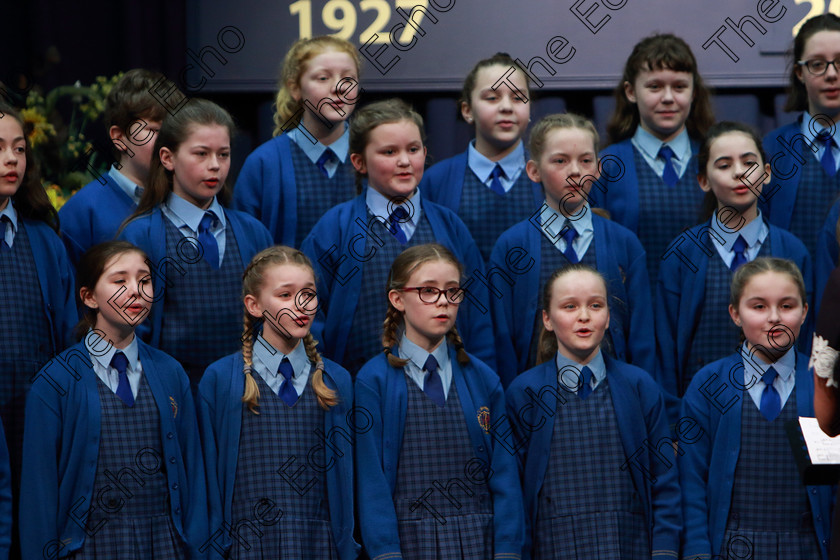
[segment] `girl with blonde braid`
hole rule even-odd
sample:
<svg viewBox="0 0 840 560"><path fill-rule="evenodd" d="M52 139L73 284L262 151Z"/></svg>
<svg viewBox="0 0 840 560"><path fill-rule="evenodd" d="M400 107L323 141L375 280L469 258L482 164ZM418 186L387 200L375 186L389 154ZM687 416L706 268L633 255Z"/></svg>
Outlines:
<svg viewBox="0 0 840 560"><path fill-rule="evenodd" d="M356 378L359 409L367 411L373 420L369 430L358 433L356 451L358 476L360 523L364 545L372 560L520 558L524 535L524 516L515 455L504 447L504 435L510 433L505 415L504 393L498 376L481 361L467 353L455 327L456 315L465 295L460 285L464 270L451 251L439 244L423 244L404 250L391 265L388 287L388 307L382 340L383 353L363 365Z"/></svg>
<svg viewBox="0 0 840 560"><path fill-rule="evenodd" d="M353 395L351 378L345 369L320 355L310 331L311 319L317 307L314 271L308 258L298 250L275 245L255 255L243 274L244 328L241 350L210 365L199 385L199 408L208 479L211 524L210 557L241 559L273 558L284 559L331 559L350 560L357 557L358 546L353 539L353 434L347 422L352 420Z"/></svg>

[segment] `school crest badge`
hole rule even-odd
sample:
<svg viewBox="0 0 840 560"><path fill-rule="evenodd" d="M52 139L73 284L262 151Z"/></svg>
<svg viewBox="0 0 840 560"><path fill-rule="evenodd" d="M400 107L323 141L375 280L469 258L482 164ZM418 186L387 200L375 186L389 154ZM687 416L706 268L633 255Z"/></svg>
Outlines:
<svg viewBox="0 0 840 560"><path fill-rule="evenodd" d="M174 420L177 416L178 410L178 406L176 401L175 401L174 397L170 396L169 395L169 400L173 415Z"/></svg>
<svg viewBox="0 0 840 560"><path fill-rule="evenodd" d="M477 415L477 419L479 424L487 434L489 434L490 428L490 412L488 406L483 406L478 409Z"/></svg>

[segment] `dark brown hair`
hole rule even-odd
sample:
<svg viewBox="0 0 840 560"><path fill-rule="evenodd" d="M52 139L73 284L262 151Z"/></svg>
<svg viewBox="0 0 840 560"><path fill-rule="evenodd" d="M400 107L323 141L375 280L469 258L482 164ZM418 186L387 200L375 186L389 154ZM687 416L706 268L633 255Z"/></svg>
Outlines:
<svg viewBox="0 0 840 560"><path fill-rule="evenodd" d="M57 212L52 205L42 184L39 169L31 149L28 137L29 132L21 115L10 105L0 98L0 114L5 118L9 117L17 121L23 132L25 143L25 154L26 164L22 181L18 189L11 199L14 204L15 209L23 218L42 221L59 233L59 220Z"/></svg>
<svg viewBox="0 0 840 560"><path fill-rule="evenodd" d="M459 271L459 276L463 276L463 266L449 249L442 245L435 243L429 243L408 248L395 258L391 266L386 293L404 288L413 272L422 265L431 262L442 261L452 264ZM390 350L398 344L397 331L404 322L403 314L392 305L389 298L387 311L383 327L382 344L389 363L394 367L404 367L409 360L398 358ZM470 360L454 324L447 334L448 341L456 349L458 363L467 364Z"/></svg>
<svg viewBox="0 0 840 560"><path fill-rule="evenodd" d="M273 266L284 265L294 265L307 269L314 275L314 270L309 259L300 251L290 247L277 245L268 248L255 255L243 273L243 285L242 292L243 298L247 295L258 297L264 286L264 278L266 270ZM244 313L244 327L242 351L244 365L245 387L242 402L247 404L250 411L256 414L260 396L259 389L252 372L252 363L253 347L256 335L255 328L262 318L253 317L246 309ZM312 388L321 407L326 409L337 404L338 400L335 391L327 387L323 379L324 367L323 360L316 348L317 342L310 332L302 340L308 359L315 364L315 369L310 378Z"/></svg>
<svg viewBox="0 0 840 560"><path fill-rule="evenodd" d="M726 134L736 132L744 134L751 138L755 145L760 158L758 176L764 173L764 164L767 160L761 139L756 131L747 125L742 123L730 121L722 121L713 125L706 134L701 144L697 155L698 165L698 177L706 178L711 146L716 139ZM703 203L702 222L710 219L717 209L717 199L712 191L706 193Z"/></svg>
<svg viewBox="0 0 840 560"><path fill-rule="evenodd" d="M105 120L107 127L116 126L128 137L131 123L139 121L162 121L166 115L166 107L152 94L151 90L156 87L174 87L173 83L167 80L163 74L144 69L132 69L125 73L112 88L105 100ZM114 145L113 149L115 157L119 159L122 154Z"/></svg>
<svg viewBox="0 0 840 560"><path fill-rule="evenodd" d="M639 73L643 71L654 71L666 69L678 72L692 73L694 98L685 125L690 137L694 139L700 139L714 122L714 116L710 100L710 93L698 71L696 59L687 43L682 39L672 34L655 34L644 39L636 44L626 63L622 77L614 91L615 109L607 127L609 143L616 143L631 137L640 123L639 112L635 104L626 98L624 82L634 84Z"/></svg>
<svg viewBox="0 0 840 560"><path fill-rule="evenodd" d="M807 42L813 35L821 31L840 31L840 17L832 13L826 13L808 19L800 28L793 42L792 50L789 51L790 59L789 82L787 92L788 96L784 107L784 111L802 111L808 109L808 95L805 86L797 76L797 62L801 59Z"/></svg>
<svg viewBox="0 0 840 560"><path fill-rule="evenodd" d="M137 208L122 224L121 229L128 223L139 216L150 212L166 200L173 187L173 173L165 168L160 159L160 151L164 146L174 153L193 131L195 126L210 126L217 125L227 128L232 141L235 131L234 123L229 113L218 105L208 100L199 98L192 98L175 113L165 118L157 135L150 165L149 181ZM227 206L231 197L231 189L226 181L216 197L222 205Z"/></svg>
<svg viewBox="0 0 840 560"><path fill-rule="evenodd" d="M77 267L76 286L81 300L81 291L93 292L99 280L109 263L114 259L126 253L134 252L140 255L144 260L148 260L146 253L141 249L128 241L108 241L95 245L89 249L81 256ZM78 340L82 339L90 329L95 327L98 309L85 307L80 320L74 328L73 333Z"/></svg>
<svg viewBox="0 0 840 560"><path fill-rule="evenodd" d="M461 104L466 103L469 107L471 104L471 96L476 84L477 74L481 69L494 66L504 66L510 68L514 68L525 76L525 81L527 90L525 93L531 98L530 81L528 75L516 62L508 53L499 52L489 58L482 59L475 65L467 75L464 81L460 97L458 101L458 114L460 115ZM502 78L501 74L498 78Z"/></svg>

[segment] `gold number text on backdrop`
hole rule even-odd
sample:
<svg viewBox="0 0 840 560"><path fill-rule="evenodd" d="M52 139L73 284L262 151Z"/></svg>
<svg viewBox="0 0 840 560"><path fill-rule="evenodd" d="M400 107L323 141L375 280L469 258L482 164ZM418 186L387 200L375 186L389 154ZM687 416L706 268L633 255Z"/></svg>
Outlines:
<svg viewBox="0 0 840 560"><path fill-rule="evenodd" d="M793 37L795 37L803 23L812 17L820 15L826 12L825 7L826 3L825 0L794 0L796 4L808 3L811 7L808 13L793 27L792 32ZM828 12L840 16L840 0L830 0L828 7Z"/></svg>
<svg viewBox="0 0 840 560"><path fill-rule="evenodd" d="M355 4L349 0L328 0L321 11L321 20L324 26L334 31L333 35L343 39L352 40L357 27L357 12ZM357 4L362 13L375 11L375 19L358 37L358 44L365 44L373 35L377 36L373 43L389 43L389 25L393 14L391 4L386 0L362 0ZM299 38L311 38L313 26L312 21L312 0L298 0L289 5L290 14L299 16ZM429 4L428 0L394 0L395 7L404 9L409 13L417 6L427 9ZM398 40L401 45L408 45L418 30L411 25L406 25ZM422 19L422 12L415 22L419 28ZM840 3L840 0L831 1Z"/></svg>

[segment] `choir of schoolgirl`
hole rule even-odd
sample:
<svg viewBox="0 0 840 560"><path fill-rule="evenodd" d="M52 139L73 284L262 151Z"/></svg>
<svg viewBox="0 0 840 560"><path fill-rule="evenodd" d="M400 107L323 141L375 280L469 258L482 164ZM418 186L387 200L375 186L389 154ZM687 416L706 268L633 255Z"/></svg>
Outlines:
<svg viewBox="0 0 840 560"><path fill-rule="evenodd" d="M670 33L641 39L627 59L603 150L594 123L577 114L550 115L530 126L529 77L503 52L478 62L465 77L458 110L476 134L464 151L427 169L423 118L399 98L364 104L358 49L335 36L301 39L284 56L275 106L275 136L248 156L232 190L228 184L234 119L218 104L195 97L170 115L147 92L164 77L142 69L127 72L107 97L106 122L117 160L105 176L84 187L56 214L43 190L19 113L0 104L0 160L0 322L5 342L0 364L0 558L274 558L295 559L676 558L826 559L840 556L832 531L833 487L803 485L784 424L816 413L826 432L837 432L836 327L840 144L840 18L828 13L805 22L794 39L788 109L804 111L798 121L761 138L743 123L714 122L708 91L688 44ZM792 142L802 147L797 165L774 156ZM511 67L513 88L493 86ZM688 418L697 436L686 439L680 428ZM822 306L809 363L813 318Z"/></svg>

